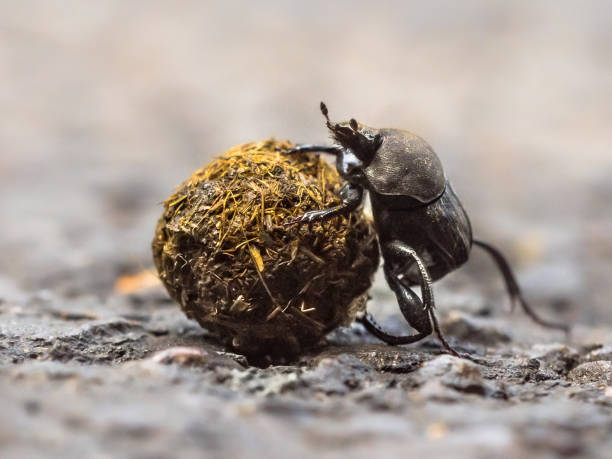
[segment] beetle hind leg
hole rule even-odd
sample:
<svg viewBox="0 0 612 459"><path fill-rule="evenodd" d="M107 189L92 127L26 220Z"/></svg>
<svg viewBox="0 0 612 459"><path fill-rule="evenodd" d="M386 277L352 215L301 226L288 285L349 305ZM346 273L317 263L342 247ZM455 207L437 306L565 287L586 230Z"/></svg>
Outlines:
<svg viewBox="0 0 612 459"><path fill-rule="evenodd" d="M491 256L501 272L505 282L507 290L511 300L513 309L517 303L521 307L526 314L535 322L544 327L563 330L566 334L571 330L567 324L554 322L543 319L534 311L524 298L514 275L507 261L501 252L497 249L489 244L479 240L473 240L473 244L479 246Z"/></svg>

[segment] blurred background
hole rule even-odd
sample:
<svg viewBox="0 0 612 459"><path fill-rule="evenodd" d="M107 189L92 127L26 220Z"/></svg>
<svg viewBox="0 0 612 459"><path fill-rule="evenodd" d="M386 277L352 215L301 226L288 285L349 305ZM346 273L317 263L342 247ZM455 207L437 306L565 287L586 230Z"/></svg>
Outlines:
<svg viewBox="0 0 612 459"><path fill-rule="evenodd" d="M275 137L300 142L327 142L327 136L317 104L326 100L333 120L353 117L372 126L405 128L425 137L438 153L471 218L477 235L498 245L509 255L530 298L548 313L584 323L610 322L609 299L612 294L611 140L612 126L612 5L608 2L397 1L219 2L193 1L170 2L109 0L104 2L58 1L0 2L0 298L50 291L63 297L104 296L113 290L117 276L151 267L150 242L163 199L194 170L235 144ZM476 251L467 268L441 282L439 301L467 302L505 302L501 283L490 261ZM389 295L379 281L377 291ZM478 290L480 300L468 300Z"/></svg>

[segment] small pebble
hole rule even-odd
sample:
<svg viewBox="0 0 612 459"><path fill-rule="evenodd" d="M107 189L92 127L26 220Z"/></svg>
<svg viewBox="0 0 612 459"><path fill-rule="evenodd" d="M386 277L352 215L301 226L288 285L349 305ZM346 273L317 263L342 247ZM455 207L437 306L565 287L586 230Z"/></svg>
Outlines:
<svg viewBox="0 0 612 459"><path fill-rule="evenodd" d="M569 372L568 378L573 381L578 383L597 382L601 382L612 386L612 362L608 361L594 361L584 363L578 366Z"/></svg>

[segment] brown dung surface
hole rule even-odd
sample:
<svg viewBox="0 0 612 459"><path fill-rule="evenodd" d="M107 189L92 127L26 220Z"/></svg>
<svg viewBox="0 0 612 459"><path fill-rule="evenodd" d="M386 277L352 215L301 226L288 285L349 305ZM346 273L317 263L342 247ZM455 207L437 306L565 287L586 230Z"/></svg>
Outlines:
<svg viewBox="0 0 612 459"><path fill-rule="evenodd" d="M270 139L234 147L208 165L198 170L165 201L163 214L158 223L152 245L155 263L161 279L171 296L180 303L186 315L218 334L228 345L245 354L295 355L304 347L316 344L322 336L341 324L348 324L364 306L366 294L378 265L378 248L372 222L361 211L310 226L285 226L288 220L310 210L321 209L341 204L337 194L342 182L336 171L318 156L311 154L283 154L292 144Z"/></svg>

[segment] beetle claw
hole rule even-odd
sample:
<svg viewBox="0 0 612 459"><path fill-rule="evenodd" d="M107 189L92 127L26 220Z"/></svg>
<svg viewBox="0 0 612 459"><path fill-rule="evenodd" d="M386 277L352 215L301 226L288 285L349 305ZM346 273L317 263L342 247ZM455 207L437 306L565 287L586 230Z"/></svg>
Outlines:
<svg viewBox="0 0 612 459"><path fill-rule="evenodd" d="M312 224L314 219L313 215L309 212L307 212L297 217L292 218L288 220L283 223L283 226L290 226L298 224L307 223L310 227Z"/></svg>
<svg viewBox="0 0 612 459"><path fill-rule="evenodd" d="M301 222L301 217L294 217L296 218L292 218L282 223L282 225L286 227L295 225Z"/></svg>

